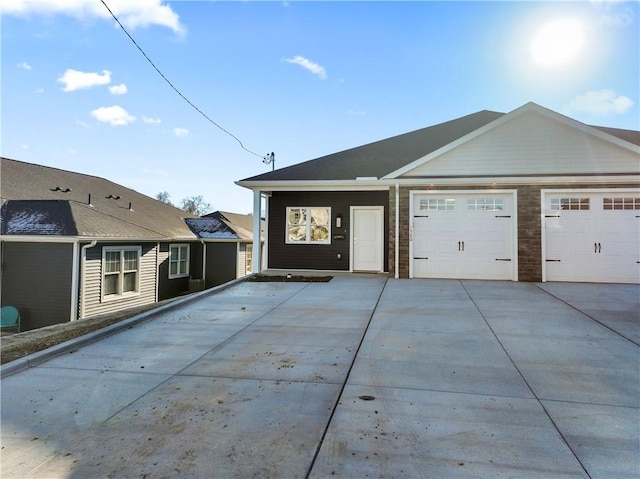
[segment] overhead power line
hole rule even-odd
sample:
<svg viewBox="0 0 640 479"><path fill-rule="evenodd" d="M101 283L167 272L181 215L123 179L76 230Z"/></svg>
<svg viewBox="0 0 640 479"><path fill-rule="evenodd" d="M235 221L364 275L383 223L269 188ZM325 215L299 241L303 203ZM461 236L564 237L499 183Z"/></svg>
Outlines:
<svg viewBox="0 0 640 479"><path fill-rule="evenodd" d="M129 33L109 7L104 0L100 0L105 7L116 22L149 63L168 85L188 104L208 121L222 131L237 141L243 150L258 157L265 159L269 157L269 154L265 155L260 155L246 148L239 138L224 128L212 119L193 103L174 86L172 82L168 79L154 63Z"/></svg>

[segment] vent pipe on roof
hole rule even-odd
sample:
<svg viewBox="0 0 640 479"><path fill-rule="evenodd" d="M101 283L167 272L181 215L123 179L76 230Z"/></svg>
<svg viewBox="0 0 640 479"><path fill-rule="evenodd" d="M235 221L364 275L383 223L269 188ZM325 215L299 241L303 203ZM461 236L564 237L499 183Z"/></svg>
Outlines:
<svg viewBox="0 0 640 479"><path fill-rule="evenodd" d="M92 198L91 194L88 194L88 204L89 206L93 206L92 203Z"/></svg>
<svg viewBox="0 0 640 479"><path fill-rule="evenodd" d="M131 211L133 211L132 206L132 202L129 202L128 210L129 209Z"/></svg>

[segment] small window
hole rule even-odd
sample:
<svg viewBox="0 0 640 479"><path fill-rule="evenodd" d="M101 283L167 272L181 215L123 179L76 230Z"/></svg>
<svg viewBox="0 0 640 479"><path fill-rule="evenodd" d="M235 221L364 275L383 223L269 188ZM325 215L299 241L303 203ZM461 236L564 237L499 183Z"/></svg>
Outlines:
<svg viewBox="0 0 640 479"><path fill-rule="evenodd" d="M455 199L421 199L419 207L420 211L450 211L455 209Z"/></svg>
<svg viewBox="0 0 640 479"><path fill-rule="evenodd" d="M104 299L120 297L130 295L137 295L139 292L139 264L141 253L141 247L105 247L103 250L103 273L102 290Z"/></svg>
<svg viewBox="0 0 640 479"><path fill-rule="evenodd" d="M185 244L170 245L169 266L169 279L184 277L189 275L189 246Z"/></svg>
<svg viewBox="0 0 640 479"><path fill-rule="evenodd" d="M286 209L287 219L286 243L314 244L330 244L330 240L331 226L330 222L331 214L331 209L327 207L289 207Z"/></svg>
<svg viewBox="0 0 640 479"><path fill-rule="evenodd" d="M590 198L552 198L550 206L551 206L551 210L590 210Z"/></svg>
<svg viewBox="0 0 640 479"><path fill-rule="evenodd" d="M253 266L252 265L253 248L253 244L249 243L246 244L245 259L245 273L249 275L252 271Z"/></svg>
<svg viewBox="0 0 640 479"><path fill-rule="evenodd" d="M470 211L504 211L504 200L499 198L472 198L467 201L467 209Z"/></svg>
<svg viewBox="0 0 640 479"><path fill-rule="evenodd" d="M622 198L603 198L603 210L640 210L640 197L626 197Z"/></svg>

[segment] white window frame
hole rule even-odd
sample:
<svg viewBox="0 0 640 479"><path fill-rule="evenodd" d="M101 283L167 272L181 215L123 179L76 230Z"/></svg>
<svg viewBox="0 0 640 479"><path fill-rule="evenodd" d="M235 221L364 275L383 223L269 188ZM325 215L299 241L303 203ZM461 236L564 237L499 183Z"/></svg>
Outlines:
<svg viewBox="0 0 640 479"><path fill-rule="evenodd" d="M323 245L331 245L332 224L331 207L323 206L296 206L292 207L286 207L285 230L285 244L300 244ZM328 230L327 239L324 241L312 240L312 226L309 213L306 225L306 237L304 241L293 241L289 239L289 228L292 226L296 226L289 223L290 211L295 209L308 210L327 210L328 216L328 221L326 225L318 225L321 226L326 226Z"/></svg>
<svg viewBox="0 0 640 479"><path fill-rule="evenodd" d="M101 288L101 296L103 301L114 300L131 297L136 297L140 295L141 268L142 254L142 246L104 246L102 250ZM112 294L105 294L106 260L107 252L120 252L120 272L108 274L118 274L119 278L118 283L118 293ZM130 273L134 270L125 270L124 265L124 252L129 252L131 251L136 252L137 258L136 283L134 291L124 291L124 277L125 273Z"/></svg>
<svg viewBox="0 0 640 479"><path fill-rule="evenodd" d="M189 276L190 262L190 248L189 244L169 244L169 279L173 279L187 277ZM171 265L174 261L172 258L172 252L175 248L178 252L178 259L176 260L179 267L180 261L186 261L186 271L182 272L178 271L175 275L171 273ZM182 248L186 248L186 259L181 258L179 254Z"/></svg>

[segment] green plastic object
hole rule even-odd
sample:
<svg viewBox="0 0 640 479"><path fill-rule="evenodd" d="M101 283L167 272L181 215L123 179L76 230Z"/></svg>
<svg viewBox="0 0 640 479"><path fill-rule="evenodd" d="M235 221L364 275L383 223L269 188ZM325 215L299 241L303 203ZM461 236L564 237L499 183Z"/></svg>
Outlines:
<svg viewBox="0 0 640 479"><path fill-rule="evenodd" d="M5 306L0 309L0 329L11 328L17 328L19 332L19 327L20 317L19 312L16 307L10 306Z"/></svg>

